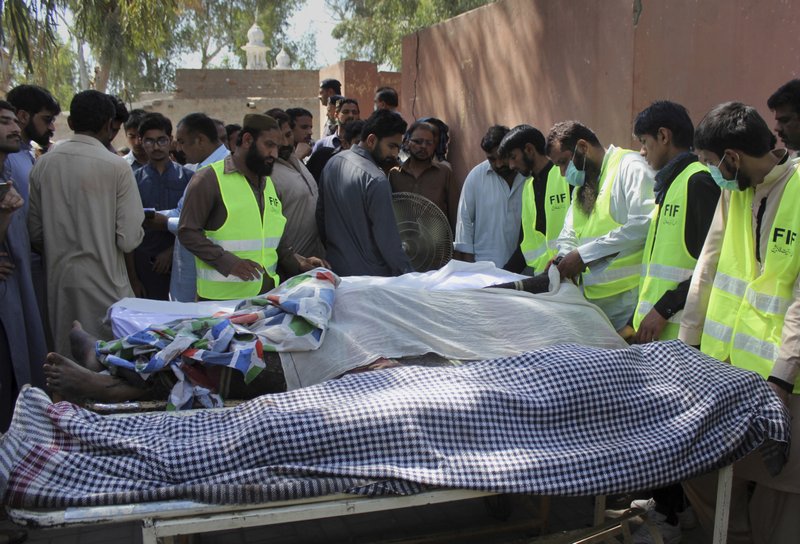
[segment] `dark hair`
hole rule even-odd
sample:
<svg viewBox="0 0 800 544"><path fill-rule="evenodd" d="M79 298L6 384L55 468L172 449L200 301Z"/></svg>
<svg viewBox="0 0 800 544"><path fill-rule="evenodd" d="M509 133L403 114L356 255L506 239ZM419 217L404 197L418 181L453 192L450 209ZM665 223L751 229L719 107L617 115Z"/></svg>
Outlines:
<svg viewBox="0 0 800 544"><path fill-rule="evenodd" d="M562 150L574 150L579 139L585 140L590 144L594 146L600 146L600 141L592 130L577 121L571 120L557 123L551 128L547 137L546 148L546 153L550 154L555 143L558 142Z"/></svg>
<svg viewBox="0 0 800 544"><path fill-rule="evenodd" d="M335 79L330 78L328 79L324 79L320 84L320 89L332 89L337 95L341 95L341 83Z"/></svg>
<svg viewBox="0 0 800 544"><path fill-rule="evenodd" d="M124 129L126 132L131 129L136 129L138 134L138 127L142 120L147 114L146 110L140 109L134 109L129 112L129 116L127 120L124 124Z"/></svg>
<svg viewBox="0 0 800 544"><path fill-rule="evenodd" d="M59 114L61 110L59 103L48 90L40 86L36 85L23 84L15 87L8 92L6 100L18 110L22 110L28 112L31 116L43 110L51 111L55 115Z"/></svg>
<svg viewBox="0 0 800 544"><path fill-rule="evenodd" d="M287 123L291 124L290 117L282 109L278 108L273 108L265 112L265 114L273 118L277 122L279 126Z"/></svg>
<svg viewBox="0 0 800 544"><path fill-rule="evenodd" d="M502 156L507 156L512 150L519 149L523 149L528 142L533 145L538 154L544 155L546 143L544 135L537 128L524 124L512 128L503 138L498 148L498 153Z"/></svg>
<svg viewBox="0 0 800 544"><path fill-rule="evenodd" d="M220 119L212 118L212 120L217 127L221 127L224 128L225 126L225 122Z"/></svg>
<svg viewBox="0 0 800 544"><path fill-rule="evenodd" d="M191 113L182 118L178 123L178 127L182 127L190 134L201 134L206 136L211 143L219 143L219 137L215 123L210 117L203 113L195 112L197 113Z"/></svg>
<svg viewBox="0 0 800 544"><path fill-rule="evenodd" d="M770 96L767 102L769 109L774 110L780 107L788 105L797 113L800 114L800 79L793 79L783 85Z"/></svg>
<svg viewBox="0 0 800 544"><path fill-rule="evenodd" d="M138 127L138 133L141 138L148 130L163 130L168 136L172 136L172 123L167 117L159 113L154 112L145 115Z"/></svg>
<svg viewBox="0 0 800 544"><path fill-rule="evenodd" d="M335 107L337 103L337 102L345 98L344 96L337 94L333 95L329 97L327 106L330 106L332 103Z"/></svg>
<svg viewBox="0 0 800 544"><path fill-rule="evenodd" d="M115 108L115 115L113 119L120 122L124 124L128 119L130 115L127 108L125 104L118 96L114 95L108 95L111 99L114 104Z"/></svg>
<svg viewBox="0 0 800 544"><path fill-rule="evenodd" d="M343 106L343 105L348 104L353 104L360 110L359 104L356 99L342 97L341 99L335 102L335 110L338 114Z"/></svg>
<svg viewBox="0 0 800 544"><path fill-rule="evenodd" d="M16 113L17 109L17 108L12 105L12 104L6 101L2 100L0 100L0 110L9 110L15 113Z"/></svg>
<svg viewBox="0 0 800 544"><path fill-rule="evenodd" d="M303 108L299 107L289 108L284 111L289 116L291 128L295 128L296 120L301 117L311 117L313 120L313 114L309 111Z"/></svg>
<svg viewBox="0 0 800 544"><path fill-rule="evenodd" d="M241 125L237 124L229 124L225 126L225 128L227 137L230 138L233 133L236 132L241 131L242 127Z"/></svg>
<svg viewBox="0 0 800 544"><path fill-rule="evenodd" d="M381 101L391 107L398 107L399 103L399 99L397 91L394 88L386 86L388 87L381 87L377 89L375 98L377 101Z"/></svg>
<svg viewBox="0 0 800 544"><path fill-rule="evenodd" d="M434 117L428 117L424 118L420 118L419 120L433 125L439 129L439 141L436 148L435 153L438 160L442 161L446 160L449 138L449 126L439 119Z"/></svg>
<svg viewBox="0 0 800 544"><path fill-rule="evenodd" d="M692 147L694 132L694 126L685 107L672 101L655 101L638 114L634 122L634 136L639 137L645 135L656 136L660 128L665 128L671 130L673 143L676 147L688 149Z"/></svg>
<svg viewBox="0 0 800 544"><path fill-rule="evenodd" d="M369 135L374 134L379 139L405 133L407 127L407 123L399 114L386 110L378 110L373 112L365 122L364 126L361 133L361 140L363 141L367 139Z"/></svg>
<svg viewBox="0 0 800 544"><path fill-rule="evenodd" d="M416 129L422 128L436 134L437 128L431 123L424 121L416 121L408 128L407 133L409 137Z"/></svg>
<svg viewBox="0 0 800 544"><path fill-rule="evenodd" d="M751 156L762 157L776 146L777 139L755 108L751 107L739 102L727 102L715 106L701 121L695 130L694 143L696 149L710 151L721 157L726 149L738 149Z"/></svg>
<svg viewBox="0 0 800 544"><path fill-rule="evenodd" d="M365 120L352 120L347 122L346 122L343 128L343 139L349 143L351 143L356 137L360 137L363 130L365 124Z"/></svg>
<svg viewBox="0 0 800 544"><path fill-rule="evenodd" d="M505 136L510 130L508 127L500 125L495 125L490 127L480 142L480 146L483 151L487 153L499 146Z"/></svg>
<svg viewBox="0 0 800 544"><path fill-rule="evenodd" d="M113 101L107 94L94 90L86 90L78 93L72 98L70 105L70 121L72 129L76 132L83 132L98 133L115 115L115 107Z"/></svg>

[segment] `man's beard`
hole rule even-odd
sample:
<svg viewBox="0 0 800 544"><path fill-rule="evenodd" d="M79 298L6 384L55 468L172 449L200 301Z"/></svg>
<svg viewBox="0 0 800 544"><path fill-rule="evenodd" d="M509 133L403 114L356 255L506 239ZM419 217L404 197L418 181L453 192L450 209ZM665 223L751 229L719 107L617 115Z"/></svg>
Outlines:
<svg viewBox="0 0 800 544"><path fill-rule="evenodd" d="M382 168L390 168L398 165L399 163L397 157L385 156L379 152L379 141L376 145L375 150L371 152L371 156L378 166Z"/></svg>
<svg viewBox="0 0 800 544"><path fill-rule="evenodd" d="M248 150L245 159L245 163L248 169L259 176L267 176L271 175L274 160L270 160L267 162L268 157L262 156L259 152L254 143Z"/></svg>
<svg viewBox="0 0 800 544"><path fill-rule="evenodd" d="M586 160L585 167L586 172L584 185L578 188L575 197L580 208L587 216L591 214L594 208L598 194L599 178L599 172L589 160Z"/></svg>
<svg viewBox="0 0 800 544"><path fill-rule="evenodd" d="M289 160L294 150L294 146L281 146L278 151L278 157L284 160Z"/></svg>
<svg viewBox="0 0 800 544"><path fill-rule="evenodd" d="M492 165L492 170L494 170L497 175L504 178L514 173L514 171L507 165L506 165L502 167L498 169L497 169L493 166Z"/></svg>
<svg viewBox="0 0 800 544"><path fill-rule="evenodd" d="M409 155L418 161L423 163L432 161L433 156L432 154L428 154L424 151L420 152L422 154L409 151Z"/></svg>
<svg viewBox="0 0 800 544"><path fill-rule="evenodd" d="M739 190L744 191L753 186L751 178L743 173L744 172L738 171L736 180Z"/></svg>
<svg viewBox="0 0 800 544"><path fill-rule="evenodd" d="M28 125L24 129L26 136L28 136L30 140L36 143L43 148L47 148L50 143L50 139L54 134L48 130L41 133L36 133L33 124L32 118Z"/></svg>
<svg viewBox="0 0 800 544"><path fill-rule="evenodd" d="M519 171L520 174L526 177L532 176L534 172L534 160L530 159L523 153L522 158L525 165L525 171Z"/></svg>

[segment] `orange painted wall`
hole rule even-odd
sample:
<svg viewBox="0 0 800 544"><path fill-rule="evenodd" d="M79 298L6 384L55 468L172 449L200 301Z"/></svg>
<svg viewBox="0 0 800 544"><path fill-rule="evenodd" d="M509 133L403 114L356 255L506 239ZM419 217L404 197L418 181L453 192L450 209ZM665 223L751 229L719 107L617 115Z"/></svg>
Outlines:
<svg viewBox="0 0 800 544"><path fill-rule="evenodd" d="M485 159L478 143L489 125L498 123L510 126L528 122L546 133L556 120L578 119L594 129L603 144L635 146L630 130L636 113L655 99L668 98L685 104L696 122L716 103L736 99L752 104L769 120L766 99L780 84L799 75L800 1L794 0L562 0L502 0L403 38L402 110L409 116L435 115L451 126L450 159L457 177L463 178L472 166Z"/></svg>

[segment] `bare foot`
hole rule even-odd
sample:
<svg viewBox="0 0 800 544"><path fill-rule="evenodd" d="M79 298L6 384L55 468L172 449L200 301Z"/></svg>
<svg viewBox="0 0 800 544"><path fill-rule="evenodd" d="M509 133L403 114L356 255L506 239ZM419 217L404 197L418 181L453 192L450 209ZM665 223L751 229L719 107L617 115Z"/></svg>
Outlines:
<svg viewBox="0 0 800 544"><path fill-rule="evenodd" d="M138 387L134 387L117 377L106 374L101 374L83 367L75 362L56 353L48 353L43 368L47 385L54 398L58 397L62 399L77 403L90 399L101 402L122 402L136 400L143 396L148 390Z"/></svg>
<svg viewBox="0 0 800 544"><path fill-rule="evenodd" d="M89 335L82 327L81 323L77 320L73 322L69 337L71 352L76 362L90 370L98 372L104 369L102 365L97 359L95 349L96 339Z"/></svg>

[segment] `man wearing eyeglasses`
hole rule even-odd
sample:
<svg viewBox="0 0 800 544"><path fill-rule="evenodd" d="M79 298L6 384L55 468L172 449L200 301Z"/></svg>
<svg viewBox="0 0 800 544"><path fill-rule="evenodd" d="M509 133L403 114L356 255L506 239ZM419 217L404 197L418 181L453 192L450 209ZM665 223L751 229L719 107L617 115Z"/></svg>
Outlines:
<svg viewBox="0 0 800 544"><path fill-rule="evenodd" d="M144 117L138 129L140 139L149 161L141 168L134 173L144 209L169 210L176 208L193 172L170 159L169 152L172 139L172 124L169 119L158 113L151 113ZM142 244L134 251L133 261L135 273L131 279L133 290L138 297L160 300L168 300L175 239L174 233L163 230L147 230Z"/></svg>
<svg viewBox="0 0 800 544"><path fill-rule="evenodd" d="M408 148L409 158L398 167L393 168L389 173L389 179L393 192L410 192L419 194L430 200L439 207L448 219L452 232L455 232L461 187L456 181L451 169L446 165L433 160L437 142L434 136L436 129L430 123L418 122L413 123L409 131Z"/></svg>

